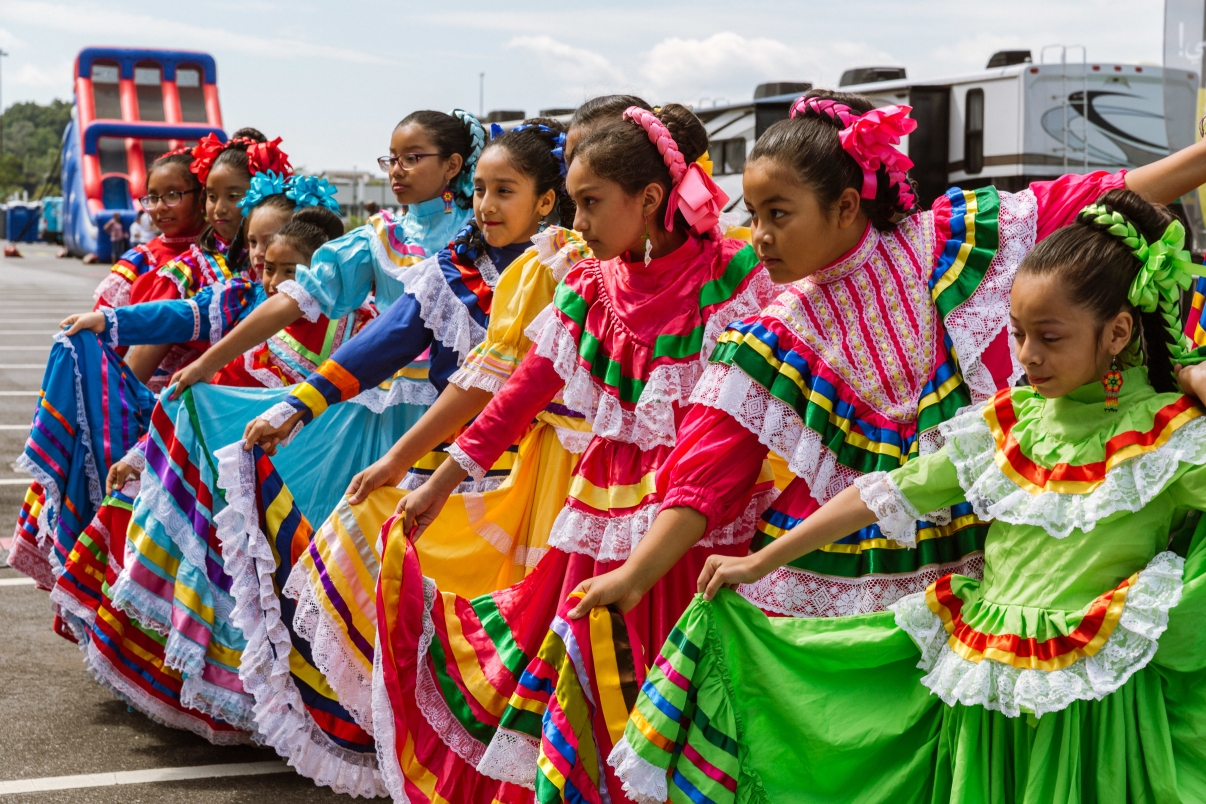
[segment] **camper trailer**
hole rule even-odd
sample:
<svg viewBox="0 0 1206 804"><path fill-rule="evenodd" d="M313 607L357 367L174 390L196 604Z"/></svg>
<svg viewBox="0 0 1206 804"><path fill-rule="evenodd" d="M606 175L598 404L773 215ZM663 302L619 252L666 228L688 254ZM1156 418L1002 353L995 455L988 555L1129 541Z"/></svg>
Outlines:
<svg viewBox="0 0 1206 804"><path fill-rule="evenodd" d="M992 184L1005 191L1019 191L1031 182L1065 174L1139 167L1170 153L1164 102L1182 109L1197 109L1197 74L1138 64L1109 64L1084 60L1082 49L1045 49L1049 61L1033 61L1030 51L1005 51L994 55L983 72L945 79L910 81L903 68L873 67L846 71L839 89L867 95L880 105L903 104L911 106L919 126L903 145L915 165L910 174L918 186L920 203L927 205L950 186L972 188ZM811 85L800 83L781 94L759 87L753 102L695 110L708 128L716 180L730 197L729 210L741 211L741 170L755 140L773 123L787 116L792 101Z"/></svg>

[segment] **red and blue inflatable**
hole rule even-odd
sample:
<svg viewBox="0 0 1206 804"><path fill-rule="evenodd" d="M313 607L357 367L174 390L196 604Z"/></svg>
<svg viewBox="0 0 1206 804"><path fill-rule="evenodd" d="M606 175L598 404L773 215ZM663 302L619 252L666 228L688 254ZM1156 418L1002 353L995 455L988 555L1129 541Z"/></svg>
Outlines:
<svg viewBox="0 0 1206 804"><path fill-rule="evenodd" d="M62 148L63 239L72 255L109 254L109 242L102 225L117 211L128 228L142 208L137 199L146 193L147 170L157 157L171 150L192 144L211 132L225 141L216 80L216 63L211 55L191 51L93 47L79 52L74 67L74 117L65 131Z"/></svg>

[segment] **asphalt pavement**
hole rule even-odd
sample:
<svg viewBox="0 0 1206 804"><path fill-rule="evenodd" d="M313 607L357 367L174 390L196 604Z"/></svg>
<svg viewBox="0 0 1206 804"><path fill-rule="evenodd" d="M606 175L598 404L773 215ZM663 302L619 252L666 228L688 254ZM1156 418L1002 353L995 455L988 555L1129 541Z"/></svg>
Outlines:
<svg viewBox="0 0 1206 804"><path fill-rule="evenodd" d="M78 647L53 633L49 594L19 580L24 576L0 563L0 804L150 803L335 802L350 800L295 774L271 749L243 746L219 748L192 734L157 725L108 694L88 676ZM4 556L29 479L10 467L23 448L54 331L62 317L92 308L92 291L108 270L107 264L83 265L79 260L55 258L55 248L37 244L21 244L22 258L0 258L0 557Z"/></svg>

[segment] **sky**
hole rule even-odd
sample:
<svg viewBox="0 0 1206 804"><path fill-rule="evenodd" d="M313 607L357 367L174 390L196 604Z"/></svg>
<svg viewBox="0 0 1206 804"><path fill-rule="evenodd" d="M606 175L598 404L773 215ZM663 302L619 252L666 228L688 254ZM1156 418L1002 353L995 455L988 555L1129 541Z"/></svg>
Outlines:
<svg viewBox="0 0 1206 804"><path fill-rule="evenodd" d="M706 106L749 99L759 82L800 80L833 87L844 69L868 65L905 66L910 78L933 78L979 71L997 49L1039 49L1053 43L1086 45L1090 61L1161 63L1164 4L1159 0L1015 0L972 3L947 0L845 0L838 2L765 0L669 2L642 0L585 3L481 2L374 3L253 0L209 0L205 3L58 2L0 1L0 48L9 53L2 66L2 104L72 98L72 62L82 47L101 45L191 49L208 52L217 60L219 93L227 132L249 124L282 141L295 166L311 171L372 168L374 158L387 152L389 134L398 120L415 109L479 109L479 74L485 72L485 110L573 107L596 94L633 91L655 104L673 101Z"/></svg>

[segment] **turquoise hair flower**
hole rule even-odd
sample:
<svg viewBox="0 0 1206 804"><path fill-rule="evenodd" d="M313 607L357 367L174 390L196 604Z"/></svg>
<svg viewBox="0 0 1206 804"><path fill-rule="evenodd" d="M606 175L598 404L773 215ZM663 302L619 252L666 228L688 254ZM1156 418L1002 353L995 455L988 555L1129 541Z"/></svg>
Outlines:
<svg viewBox="0 0 1206 804"><path fill-rule="evenodd" d="M337 214L340 212L338 201L333 200L338 191L324 178L302 175L294 175L286 184L285 195L294 201L298 208L314 206L322 206Z"/></svg>
<svg viewBox="0 0 1206 804"><path fill-rule="evenodd" d="M271 170L251 176L249 189L238 203L244 217L248 215L250 211L268 197L274 195L284 193L287 185L286 177Z"/></svg>

